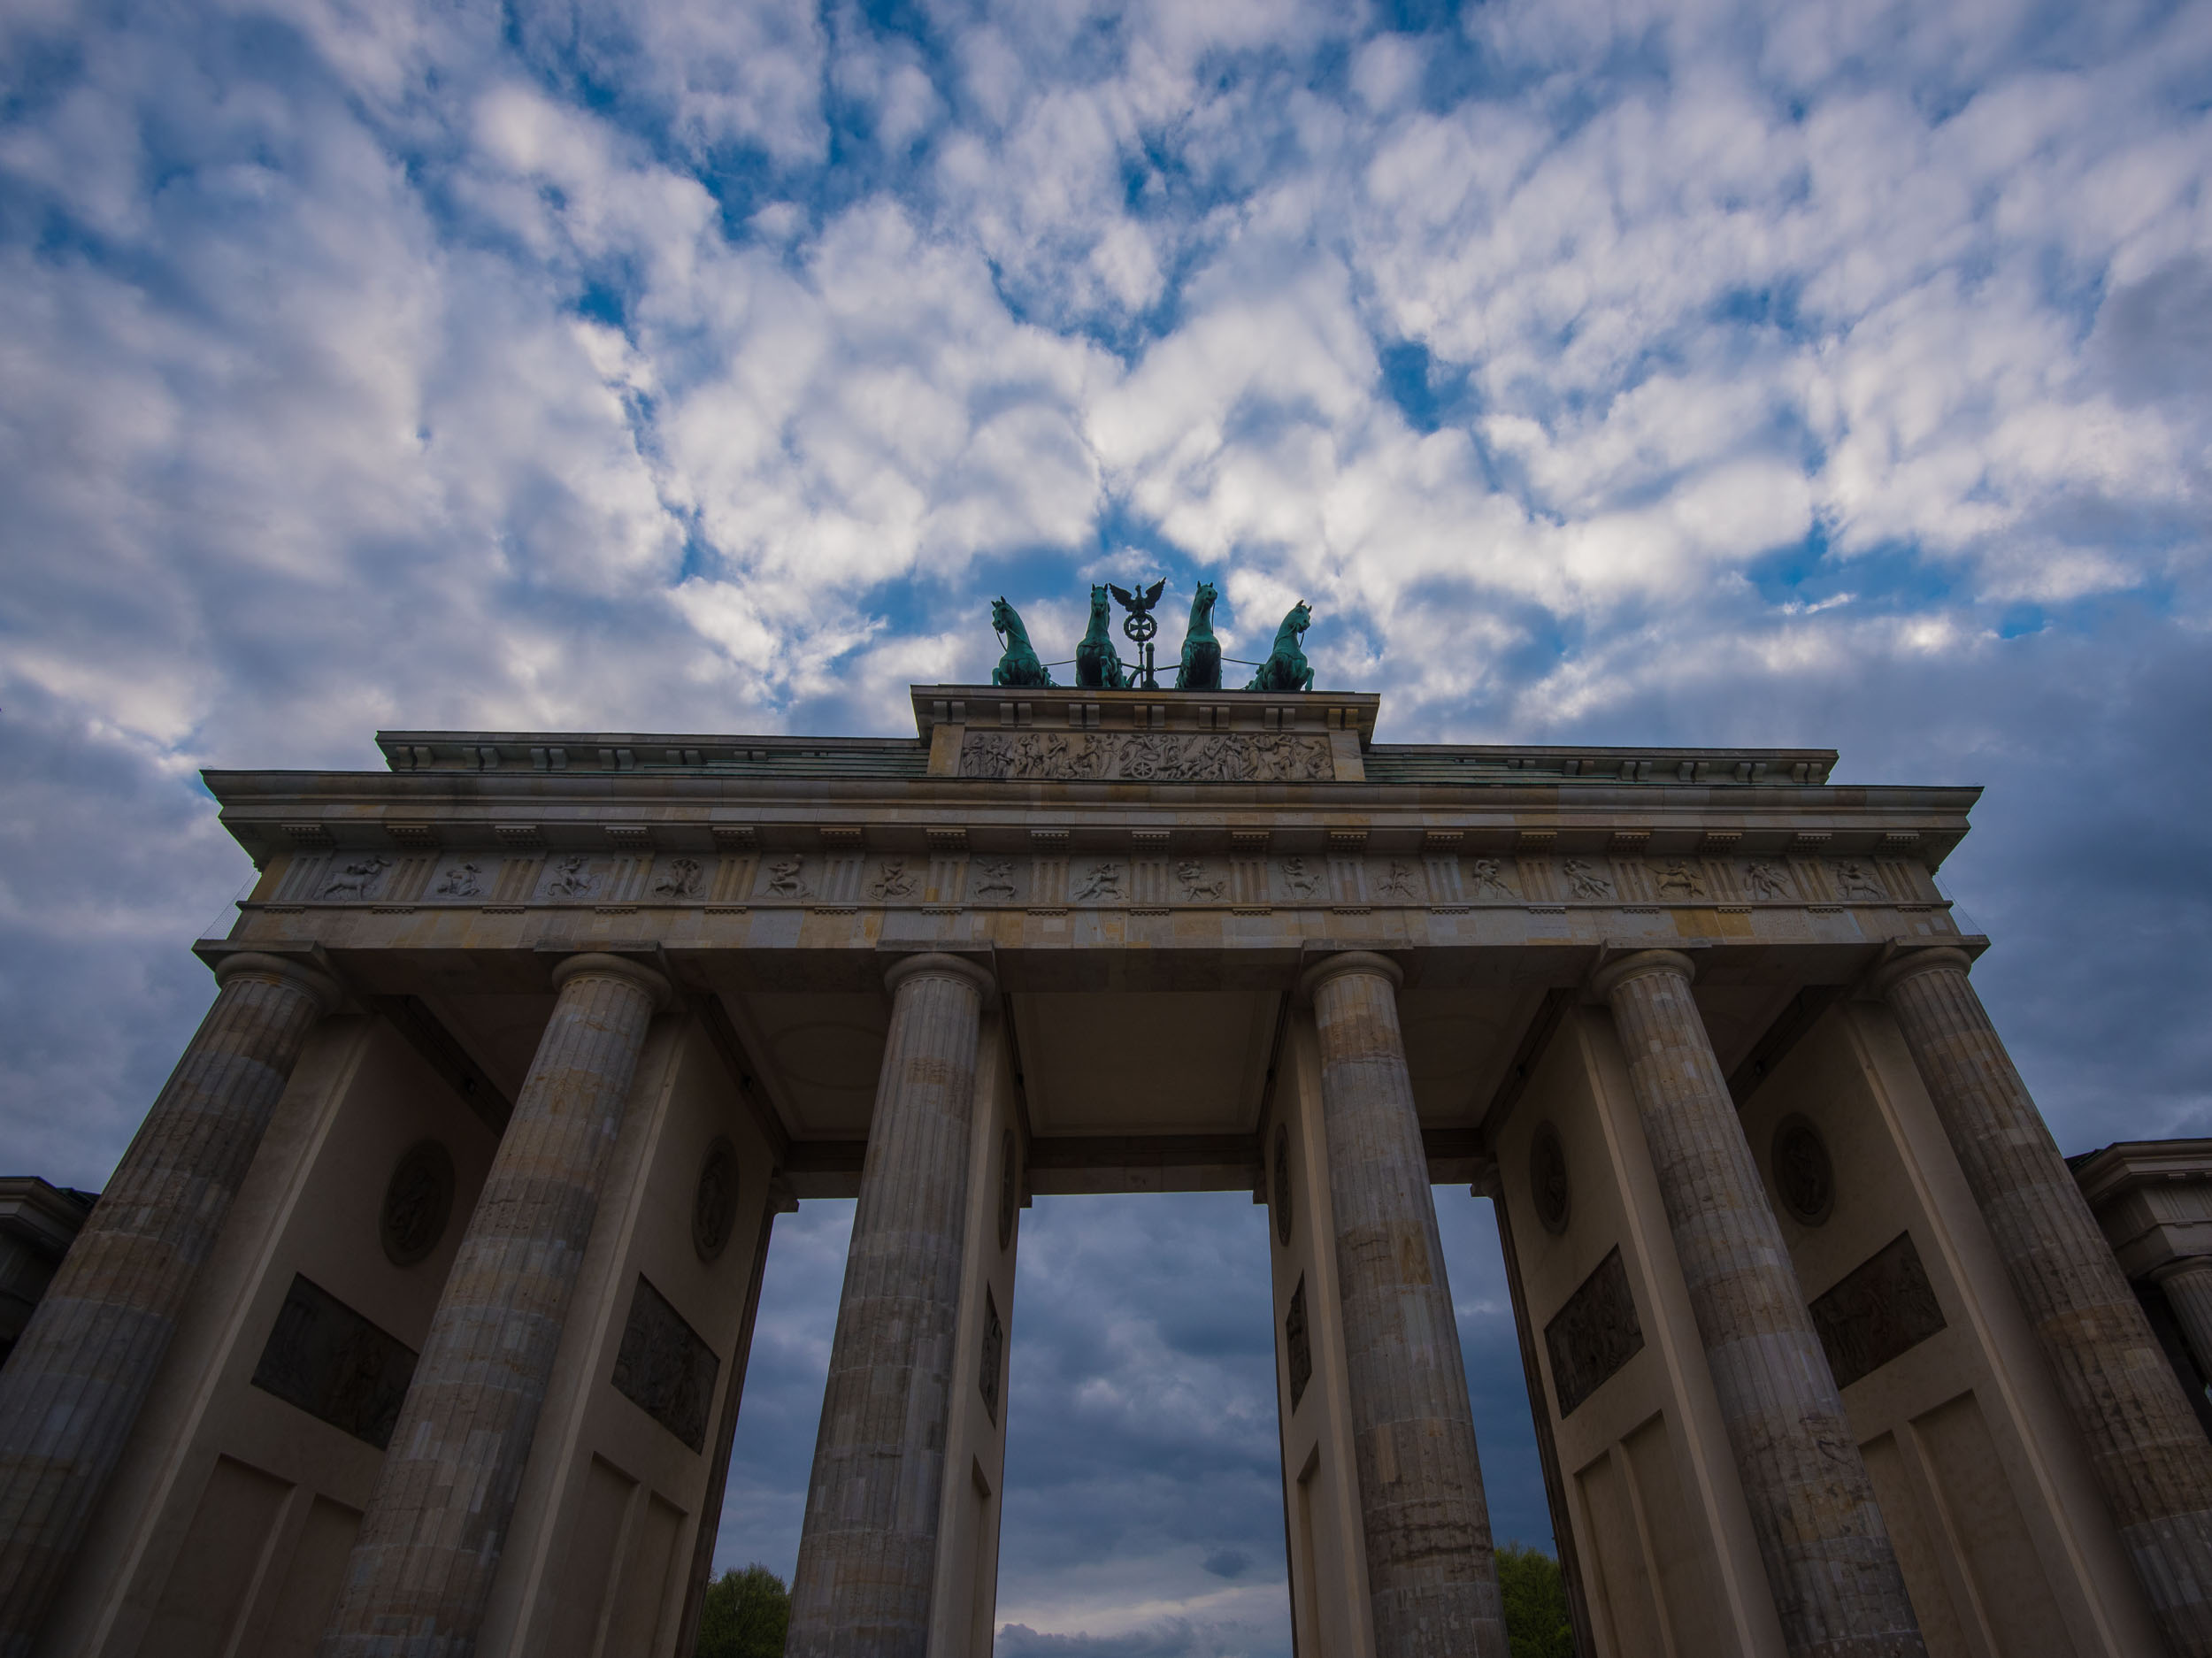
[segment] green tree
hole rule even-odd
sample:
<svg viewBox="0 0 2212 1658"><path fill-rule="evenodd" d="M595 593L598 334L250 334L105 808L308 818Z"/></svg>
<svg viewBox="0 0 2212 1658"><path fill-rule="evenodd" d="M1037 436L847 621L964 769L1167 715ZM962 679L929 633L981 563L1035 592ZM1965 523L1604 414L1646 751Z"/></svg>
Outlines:
<svg viewBox="0 0 2212 1658"><path fill-rule="evenodd" d="M710 1584L703 1599L695 1658L782 1658L789 1620L790 1599L783 1580L757 1562L741 1570L732 1569Z"/></svg>
<svg viewBox="0 0 2212 1658"><path fill-rule="evenodd" d="M1498 1549L1496 1555L1509 1645L1512 1658L1576 1658L1563 1576L1555 1558L1535 1548L1519 1544L1509 1544Z"/></svg>

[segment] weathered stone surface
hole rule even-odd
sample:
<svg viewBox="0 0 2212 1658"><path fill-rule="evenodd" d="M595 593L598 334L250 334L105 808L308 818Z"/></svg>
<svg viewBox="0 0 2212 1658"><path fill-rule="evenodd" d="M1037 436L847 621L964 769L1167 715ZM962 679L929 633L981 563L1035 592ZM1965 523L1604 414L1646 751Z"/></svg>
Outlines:
<svg viewBox="0 0 2212 1658"><path fill-rule="evenodd" d="M1929 948L1906 952L1878 972L1873 984L1894 1014L2016 1293L2034 1329L2169 1642L2188 1658L2212 1654L2212 1452L2100 1229L1968 979L1969 959L1962 951Z"/></svg>
<svg viewBox="0 0 2212 1658"><path fill-rule="evenodd" d="M1811 1301L1809 1309L1839 1388L1850 1386L1947 1327L1939 1305L1909 1232L1900 1235Z"/></svg>
<svg viewBox="0 0 2212 1658"><path fill-rule="evenodd" d="M1650 950L1630 955L1602 969L1594 986L1612 1007L1658 1186L1789 1653L1802 1658L1901 1658L1925 1651L1893 1548L1789 1256L1690 988L1690 962L1678 952Z"/></svg>
<svg viewBox="0 0 2212 1658"><path fill-rule="evenodd" d="M1397 968L1385 958L1362 951L1329 956L1307 975L1319 1036L1322 1092L1347 1366L1377 1658L1503 1657L1507 1651L1491 1536L1465 1377L1396 1009Z"/></svg>
<svg viewBox="0 0 2212 1658"><path fill-rule="evenodd" d="M419 1356L402 1341L304 1276L296 1275L250 1380L253 1386L378 1448L388 1449Z"/></svg>
<svg viewBox="0 0 2212 1658"><path fill-rule="evenodd" d="M637 1062L654 1012L669 994L665 980L648 968L612 956L571 956L554 971L559 995L453 1264L347 1572L346 1588L321 1649L326 1658L447 1658L471 1651L482 1619Z"/></svg>
<svg viewBox="0 0 2212 1658"><path fill-rule="evenodd" d="M27 1654L66 1565L152 1385L192 1281L216 1239L314 1025L342 998L334 980L293 960L242 952L218 964L219 994L53 1279L0 1378L0 1655Z"/></svg>
<svg viewBox="0 0 2212 1658"><path fill-rule="evenodd" d="M901 960L887 977L895 995L839 1311L795 1581L787 1653L793 1658L924 1658L927 1639L964 1244L976 1060L984 996L995 991L981 967L949 956L931 953Z"/></svg>
<svg viewBox="0 0 2212 1658"><path fill-rule="evenodd" d="M1592 1271L1545 1327L1545 1339L1561 1417L1564 1419L1643 1347L1644 1338L1619 1248L1616 1246Z"/></svg>
<svg viewBox="0 0 2212 1658"><path fill-rule="evenodd" d="M2200 1374L2212 1375L2212 1257L2193 1256L2177 1262L2158 1273L2155 1279L2168 1301Z"/></svg>

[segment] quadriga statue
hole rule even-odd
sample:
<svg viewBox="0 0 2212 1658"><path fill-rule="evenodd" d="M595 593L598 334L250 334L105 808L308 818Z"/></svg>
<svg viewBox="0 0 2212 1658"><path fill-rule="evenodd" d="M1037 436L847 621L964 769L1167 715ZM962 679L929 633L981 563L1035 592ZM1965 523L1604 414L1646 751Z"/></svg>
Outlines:
<svg viewBox="0 0 2212 1658"><path fill-rule="evenodd" d="M993 686L1024 687L1050 687L1055 682L1035 652L1020 616L1002 595L993 601L991 615L994 630L1000 634L1004 643L1003 654L992 676Z"/></svg>

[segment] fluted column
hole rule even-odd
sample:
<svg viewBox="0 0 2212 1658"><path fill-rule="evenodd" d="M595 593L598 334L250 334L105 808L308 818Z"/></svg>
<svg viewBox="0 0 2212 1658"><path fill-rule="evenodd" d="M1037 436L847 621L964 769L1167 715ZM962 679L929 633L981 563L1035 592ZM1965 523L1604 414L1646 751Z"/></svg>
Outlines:
<svg viewBox="0 0 2212 1658"><path fill-rule="evenodd" d="M1787 1649L1796 1658L1870 1658L1922 1654L1924 1646L1870 1478L1734 1106L1690 990L1691 963L1679 953L1651 949L1624 957L1601 970L1593 987L1609 1002L1627 1062L1640 1118Z"/></svg>
<svg viewBox="0 0 2212 1658"><path fill-rule="evenodd" d="M976 1059L984 1002L995 989L983 968L956 956L931 954L902 959L886 975L894 1000L850 1243L795 1577L787 1652L790 1658L924 1658L928 1630L963 1256Z"/></svg>
<svg viewBox="0 0 2212 1658"><path fill-rule="evenodd" d="M1363 951L1331 956L1309 971L1303 986L1313 1001L1319 1041L1322 1096L1355 1453L1377 1658L1505 1658L1508 1646L1466 1379L1394 999L1400 971L1388 959Z"/></svg>
<svg viewBox="0 0 2212 1658"><path fill-rule="evenodd" d="M457 1658L472 1651L484 1613L649 1020L669 994L667 981L647 967L611 956L585 954L565 958L552 975L559 995L457 1254L348 1566L346 1585L321 1650L326 1658Z"/></svg>
<svg viewBox="0 0 2212 1658"><path fill-rule="evenodd" d="M340 987L326 975L286 957L240 952L217 963L218 995L70 1250L0 1376L0 1655L27 1654L150 1388L196 1273L216 1240L314 1025L342 1000Z"/></svg>
<svg viewBox="0 0 2212 1658"><path fill-rule="evenodd" d="M2108 1245L1968 979L1969 957L1955 948L1917 948L1885 965L1871 982L1897 1020L2023 1307L2049 1361L2062 1397L2085 1443L2095 1473L2168 1640L2185 1658L2212 1656L2212 1451Z"/></svg>
<svg viewBox="0 0 2212 1658"><path fill-rule="evenodd" d="M2212 1256L2189 1256L2167 1263L2151 1275L2168 1301L2200 1376L2212 1379Z"/></svg>

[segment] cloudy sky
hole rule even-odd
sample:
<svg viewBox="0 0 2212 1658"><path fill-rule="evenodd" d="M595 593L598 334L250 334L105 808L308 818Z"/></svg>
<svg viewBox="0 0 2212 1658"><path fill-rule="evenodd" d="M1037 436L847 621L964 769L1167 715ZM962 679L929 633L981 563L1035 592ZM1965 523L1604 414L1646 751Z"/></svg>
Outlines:
<svg viewBox="0 0 2212 1658"><path fill-rule="evenodd" d="M898 732L905 683L986 673L990 596L1012 598L1050 657L1069 654L1086 580L1214 577L1231 653L1255 656L1293 598L1310 600L1322 683L1383 691L1385 739L1835 745L1843 779L1985 783L1978 829L1945 879L1996 947L1976 976L2069 1151L2124 1136L2212 1132L2205 978L2212 332L2212 4L1527 0L1378 8L1240 0L834 7L667 0L573 7L451 0L6 0L0 41L0 1164L97 1186L211 993L183 945L222 926L249 873L196 780L202 765L374 766L377 725ZM1274 1654L1286 1649L1258 1221L1231 1200L1060 1200L1025 1218L1002 1652ZM824 1203L781 1223L724 1554L788 1569L848 1209ZM1545 1536L1485 1205L1441 1193L1502 1532Z"/></svg>

